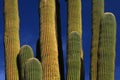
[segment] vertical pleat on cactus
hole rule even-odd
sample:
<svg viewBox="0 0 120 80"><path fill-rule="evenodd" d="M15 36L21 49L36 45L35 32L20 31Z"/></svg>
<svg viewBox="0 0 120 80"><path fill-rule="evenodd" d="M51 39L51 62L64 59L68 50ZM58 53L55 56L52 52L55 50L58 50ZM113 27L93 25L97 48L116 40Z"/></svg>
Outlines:
<svg viewBox="0 0 120 80"><path fill-rule="evenodd" d="M18 55L18 64L19 74L19 78L20 80L24 80L24 70L25 64L27 60L34 57L32 48L28 45L23 45L25 46L22 46Z"/></svg>
<svg viewBox="0 0 120 80"><path fill-rule="evenodd" d="M4 26L5 24L4 32L4 36L5 52L5 76L6 80L16 80L20 79L18 77L17 60L17 56L19 52L20 48L19 33L19 21L18 6L18 0L11 0L13 1L9 0L4 0L4 18L5 22Z"/></svg>
<svg viewBox="0 0 120 80"><path fill-rule="evenodd" d="M59 68L58 59L58 48L57 44L56 31L56 27L55 29L56 23L55 19L56 11L55 4L55 0L40 0L40 40L41 56L41 61L43 69L43 80L60 80Z"/></svg>
<svg viewBox="0 0 120 80"><path fill-rule="evenodd" d="M42 75L43 71L42 73L42 68L41 64L38 59L34 58L29 58L31 59L27 60L26 64L25 62L24 73L24 80L42 80Z"/></svg>
<svg viewBox="0 0 120 80"><path fill-rule="evenodd" d="M91 61L90 68L91 66L90 71L90 80L97 80L97 56L98 48L99 38L100 24L100 20L104 13L104 0L92 0L92 38L91 53Z"/></svg>
<svg viewBox="0 0 120 80"><path fill-rule="evenodd" d="M67 80L80 80L80 73L81 71L80 72L81 68L81 60L80 56L81 50L81 42L79 41L81 41L79 33L75 31L74 31L70 33L68 37L68 41L67 52Z"/></svg>
<svg viewBox="0 0 120 80"><path fill-rule="evenodd" d="M98 50L99 48L98 53L98 75L97 80L114 80L114 76L115 64L115 54L116 38L116 23L115 16L111 13L105 13L102 19L101 18L100 31L99 46Z"/></svg>

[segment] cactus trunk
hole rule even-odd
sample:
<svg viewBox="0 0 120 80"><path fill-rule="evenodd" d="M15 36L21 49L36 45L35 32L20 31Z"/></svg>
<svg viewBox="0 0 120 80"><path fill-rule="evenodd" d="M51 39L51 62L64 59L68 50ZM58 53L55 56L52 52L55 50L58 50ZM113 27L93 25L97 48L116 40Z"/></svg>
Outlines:
<svg viewBox="0 0 120 80"><path fill-rule="evenodd" d="M101 20L100 35L99 44L98 59L98 75L97 80L114 80L114 76L115 64L115 52L116 36L116 25L115 16L111 13L105 13L102 19Z"/></svg>
<svg viewBox="0 0 120 80"><path fill-rule="evenodd" d="M18 7L18 1L16 0L11 0L13 1L9 0L4 0L4 12L5 24L4 33L5 31L4 36L5 52L5 67L6 65L5 70L6 80L19 80L18 76L17 61L17 56L19 52L20 48L19 33L19 22Z"/></svg>
<svg viewBox="0 0 120 80"><path fill-rule="evenodd" d="M91 66L90 73L90 80L97 80L97 57L98 53L97 55L98 49L99 38L100 24L100 20L102 16L104 13L104 0L92 0L92 39L91 54L91 61L90 68Z"/></svg>
<svg viewBox="0 0 120 80"><path fill-rule="evenodd" d="M67 80L80 80L80 76L81 70L80 72L81 68L81 60L80 56L81 50L80 36L78 32L70 32L72 33L68 36L68 40L67 53Z"/></svg>
<svg viewBox="0 0 120 80"><path fill-rule="evenodd" d="M59 68L58 59L58 48L57 44L56 31L56 27L55 29L56 23L55 19L56 11L55 4L55 0L40 0L40 40L41 54L41 58L43 70L43 80L60 80Z"/></svg>
<svg viewBox="0 0 120 80"><path fill-rule="evenodd" d="M24 80L42 80L42 75L43 71L42 73L42 68L41 64L38 59L34 58L29 58L31 59L27 60L26 64L25 62L24 73Z"/></svg>

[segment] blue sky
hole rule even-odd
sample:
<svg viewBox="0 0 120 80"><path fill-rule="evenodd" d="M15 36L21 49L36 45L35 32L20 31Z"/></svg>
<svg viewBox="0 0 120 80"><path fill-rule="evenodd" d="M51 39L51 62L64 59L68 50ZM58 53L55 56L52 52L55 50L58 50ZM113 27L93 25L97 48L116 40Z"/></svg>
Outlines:
<svg viewBox="0 0 120 80"><path fill-rule="evenodd" d="M20 41L21 46L25 44L27 44L31 46L33 49L35 54L36 52L36 44L37 40L39 37L39 13L38 15L39 0L19 0L19 7L20 25ZM91 37L91 0L82 0L82 21L83 27L82 25L83 31L83 49L84 53L85 71L85 80L89 80L89 74L90 68L89 70L90 62L90 55ZM115 76L115 80L119 80L120 78L120 0L109 0L109 3L108 0L105 0L105 12L111 12L115 14L117 23L117 37L116 54L116 63ZM5 74L4 70L5 66L4 59L4 54L3 37L4 28L3 9L3 0L0 0L0 80L5 80ZM67 21L67 10L65 0L60 0L60 4L61 8L60 7L61 18L62 36L63 47L64 55L64 60L66 56L66 39Z"/></svg>

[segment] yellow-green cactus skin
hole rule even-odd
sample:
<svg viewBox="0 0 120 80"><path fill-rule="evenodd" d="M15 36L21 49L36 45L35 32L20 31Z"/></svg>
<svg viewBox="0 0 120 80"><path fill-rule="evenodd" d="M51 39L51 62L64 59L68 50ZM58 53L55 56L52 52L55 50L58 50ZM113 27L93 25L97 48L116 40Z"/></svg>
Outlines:
<svg viewBox="0 0 120 80"><path fill-rule="evenodd" d="M4 0L4 14L5 22L4 26L5 24L4 30L5 28L4 32L4 36L5 52L5 67L6 65L5 70L6 80L16 80L20 79L18 77L17 60L17 56L19 52L20 48L19 33L19 21L18 6L18 0L11 0L13 1L9 0Z"/></svg>
<svg viewBox="0 0 120 80"><path fill-rule="evenodd" d="M92 39L91 54L91 61L90 68L91 66L90 71L90 80L97 80L97 57L98 53L97 55L98 49L99 38L100 24L100 20L101 18L104 14L104 0L92 0Z"/></svg>
<svg viewBox="0 0 120 80"><path fill-rule="evenodd" d="M67 52L67 80L80 80L81 73L80 69L81 71L81 57L80 56L81 50L80 46L81 48L81 44L80 39L81 41L79 33L75 31L73 31L73 33L72 31L68 37L68 41Z"/></svg>
<svg viewBox="0 0 120 80"><path fill-rule="evenodd" d="M115 16L111 13L107 13L109 12L105 13L102 19L101 20L100 34L99 43L98 58L98 73L97 80L114 80L114 76L115 64L115 54L116 38L116 23Z"/></svg>
<svg viewBox="0 0 120 80"><path fill-rule="evenodd" d="M58 60L58 48L57 44L56 31L56 27L55 29L56 25L55 16L56 15L55 0L40 0L40 40L41 56L41 61L43 69L43 80L60 80L60 76Z"/></svg>
<svg viewBox="0 0 120 80"><path fill-rule="evenodd" d="M39 60L35 58L30 58L30 60L29 58L25 64L24 71L24 79L22 80L42 80L42 75L43 71L42 73L42 68L41 64Z"/></svg>

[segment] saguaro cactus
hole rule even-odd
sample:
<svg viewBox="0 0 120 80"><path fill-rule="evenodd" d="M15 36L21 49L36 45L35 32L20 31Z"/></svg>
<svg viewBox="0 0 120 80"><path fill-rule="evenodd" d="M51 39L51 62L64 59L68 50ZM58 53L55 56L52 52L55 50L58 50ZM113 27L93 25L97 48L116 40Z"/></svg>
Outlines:
<svg viewBox="0 0 120 80"><path fill-rule="evenodd" d="M105 13L102 19L101 20L100 35L99 47L98 56L98 75L97 80L114 80L114 76L115 60L115 52L116 36L116 23L115 16L111 13Z"/></svg>
<svg viewBox="0 0 120 80"><path fill-rule="evenodd" d="M80 80L80 74L81 70L80 72L81 68L81 57L80 59L81 47L80 49L81 46L80 39L81 41L79 33L75 32L71 32L69 36L68 35L68 39L67 54L67 80Z"/></svg>
<svg viewBox="0 0 120 80"><path fill-rule="evenodd" d="M42 68L41 64L38 59L34 58L30 58L25 64L24 71L24 80L42 80Z"/></svg>
<svg viewBox="0 0 120 80"><path fill-rule="evenodd" d="M80 40L82 46L82 12L80 11L82 11L81 4L81 0L66 0L68 4L68 35L73 31L77 31L79 34L81 38L81 40ZM81 58L82 63L84 61L83 58L83 54L82 47L81 45L81 56L80 54ZM84 79L84 73L81 73L82 77L81 75L81 79ZM83 63L81 67L84 67L84 65Z"/></svg>
<svg viewBox="0 0 120 80"><path fill-rule="evenodd" d="M56 12L55 9L56 11L55 6L55 0L40 0L40 40L41 54L41 58L43 70L43 80L60 80L59 68L58 59L58 49L56 35L56 30L55 25L56 27L55 16Z"/></svg>
<svg viewBox="0 0 120 80"><path fill-rule="evenodd" d="M25 64L27 61L29 59L34 57L33 52L31 47L27 45L25 45L21 47L18 57L18 61L19 73L19 78L20 80L24 80L24 70Z"/></svg>
<svg viewBox="0 0 120 80"><path fill-rule="evenodd" d="M98 46L99 38L100 24L100 20L102 16L104 13L104 0L92 0L92 39L91 54L91 61L90 68L91 66L90 73L90 80L97 80L97 58Z"/></svg>
<svg viewBox="0 0 120 80"><path fill-rule="evenodd" d="M16 80L20 79L18 77L17 62L17 56L19 52L20 47L19 34L19 22L18 7L18 0L11 0L13 1L9 0L4 0L4 8L5 28L3 29L5 29L4 33L5 31L4 36L5 52L5 66L6 66L5 70L6 80Z"/></svg>

